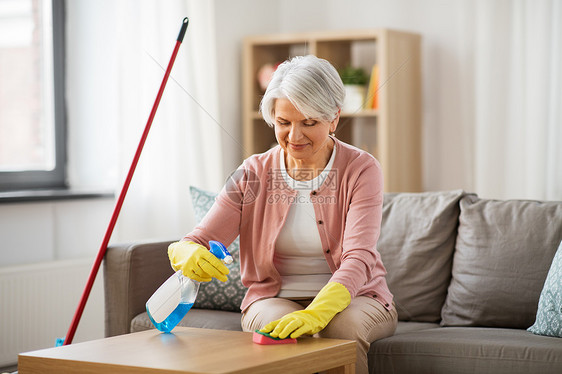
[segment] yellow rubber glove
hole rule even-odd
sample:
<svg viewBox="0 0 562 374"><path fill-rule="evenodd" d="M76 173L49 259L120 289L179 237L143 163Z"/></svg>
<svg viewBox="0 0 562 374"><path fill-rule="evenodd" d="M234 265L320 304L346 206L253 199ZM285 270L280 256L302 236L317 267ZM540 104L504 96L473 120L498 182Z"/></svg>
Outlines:
<svg viewBox="0 0 562 374"><path fill-rule="evenodd" d="M297 338L304 334L314 334L325 328L335 315L345 309L351 303L351 297L349 291L342 284L335 282L328 282L320 291L309 306L305 309L287 314L280 319L269 323L259 331L269 333L272 337L284 339L290 335L291 338Z"/></svg>
<svg viewBox="0 0 562 374"><path fill-rule="evenodd" d="M181 241L170 244L168 248L168 254L172 268L176 271L181 270L183 275L197 281L204 282L211 281L213 277L218 279L223 282L228 281L226 276L230 271L224 264L205 247L191 241Z"/></svg>

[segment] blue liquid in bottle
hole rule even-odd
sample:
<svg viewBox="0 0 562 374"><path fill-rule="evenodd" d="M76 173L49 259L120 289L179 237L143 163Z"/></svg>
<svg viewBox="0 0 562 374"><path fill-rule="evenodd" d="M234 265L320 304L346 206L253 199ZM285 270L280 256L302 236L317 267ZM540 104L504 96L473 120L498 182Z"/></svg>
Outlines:
<svg viewBox="0 0 562 374"><path fill-rule="evenodd" d="M146 309L150 320L157 329L163 332L170 332L181 320L191 308L194 303L201 283L183 276L180 269L164 282L146 303Z"/></svg>
<svg viewBox="0 0 562 374"><path fill-rule="evenodd" d="M151 321L156 328L161 331L167 333L171 331L187 313L192 307L194 303L180 303L174 311L163 321L159 323L155 322L149 312L148 315Z"/></svg>

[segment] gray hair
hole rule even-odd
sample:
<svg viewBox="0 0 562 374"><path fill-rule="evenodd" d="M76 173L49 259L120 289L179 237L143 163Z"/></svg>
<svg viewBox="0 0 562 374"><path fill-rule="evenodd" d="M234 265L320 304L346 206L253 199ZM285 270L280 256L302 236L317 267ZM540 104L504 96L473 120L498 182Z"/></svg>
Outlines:
<svg viewBox="0 0 562 374"><path fill-rule="evenodd" d="M331 122L336 118L338 112L342 107L345 95L345 89L337 70L327 60L311 55L294 57L280 64L274 74L261 101L260 110L265 121L269 126L274 127L274 112L276 99L284 98L289 100L305 117L319 119Z"/></svg>

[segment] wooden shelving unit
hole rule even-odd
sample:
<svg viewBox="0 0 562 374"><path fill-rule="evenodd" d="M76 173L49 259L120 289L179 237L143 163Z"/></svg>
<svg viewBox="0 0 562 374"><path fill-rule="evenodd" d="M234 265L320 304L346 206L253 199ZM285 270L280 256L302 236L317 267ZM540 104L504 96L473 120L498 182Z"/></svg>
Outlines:
<svg viewBox="0 0 562 374"><path fill-rule="evenodd" d="M257 81L257 72L265 63L279 63L295 55L312 54L330 61L338 70L350 64L355 67L362 67L370 74L373 64L379 65L378 109L359 109L350 113L342 113L336 134L337 138L370 152L379 160L383 168L386 192L414 192L422 190L421 168L421 37L417 34L386 29L369 30L265 35L247 37L244 42L243 60L243 127L244 157L265 151L276 143L273 130L263 120L258 110L263 93Z"/></svg>

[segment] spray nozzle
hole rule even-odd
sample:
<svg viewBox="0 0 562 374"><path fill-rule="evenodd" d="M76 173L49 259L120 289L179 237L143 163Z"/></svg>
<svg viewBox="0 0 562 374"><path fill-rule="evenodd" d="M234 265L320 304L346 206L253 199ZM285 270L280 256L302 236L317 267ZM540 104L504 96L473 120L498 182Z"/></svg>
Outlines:
<svg viewBox="0 0 562 374"><path fill-rule="evenodd" d="M229 264L233 262L233 258L225 246L221 243L217 241L211 241L213 240L209 241L210 248L210 252L218 258L222 260L225 264Z"/></svg>

